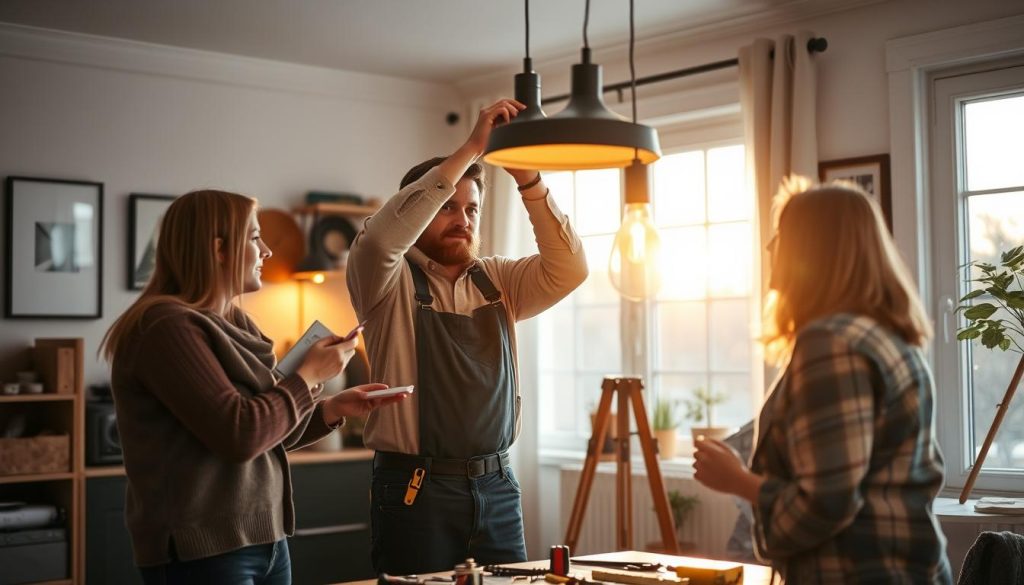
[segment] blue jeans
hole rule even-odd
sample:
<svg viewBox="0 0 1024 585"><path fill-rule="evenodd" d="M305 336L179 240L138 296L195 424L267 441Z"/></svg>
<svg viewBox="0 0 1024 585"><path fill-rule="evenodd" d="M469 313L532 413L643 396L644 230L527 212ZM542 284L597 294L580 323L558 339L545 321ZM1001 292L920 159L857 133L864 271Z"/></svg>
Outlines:
<svg viewBox="0 0 1024 585"><path fill-rule="evenodd" d="M205 558L188 561L173 560L166 564L153 567L140 567L144 585L290 585L292 581L289 551L286 538L279 542L245 547L234 551Z"/></svg>
<svg viewBox="0 0 1024 585"><path fill-rule="evenodd" d="M501 470L475 478L448 475L428 474L412 506L406 506L403 501L410 478L409 472L392 469L378 469L374 471L371 493L372 561L376 571L399 575L450 570L470 557L480 565L527 561L522 516L521 489L509 466Z"/></svg>

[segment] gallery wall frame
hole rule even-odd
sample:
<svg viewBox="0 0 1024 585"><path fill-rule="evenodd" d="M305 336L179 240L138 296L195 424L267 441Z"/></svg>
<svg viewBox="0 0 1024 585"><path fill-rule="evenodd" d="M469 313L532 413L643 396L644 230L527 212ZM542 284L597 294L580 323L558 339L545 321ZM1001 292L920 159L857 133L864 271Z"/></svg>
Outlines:
<svg viewBox="0 0 1024 585"><path fill-rule="evenodd" d="M176 197L169 195L140 194L132 193L129 197L127 261L128 265L127 273L128 277L127 286L128 290L142 290L149 279L155 264L156 246L158 241L160 224L164 214Z"/></svg>
<svg viewBox="0 0 1024 585"><path fill-rule="evenodd" d="M98 319L102 317L103 227L103 206L104 184L97 182L13 176L7 176L5 183L5 238L6 244L4 317L11 319Z"/></svg>
<svg viewBox="0 0 1024 585"><path fill-rule="evenodd" d="M890 160L889 153L819 162L819 181L824 182L835 180L847 180L857 184L877 199L882 210L890 233L893 229L891 195Z"/></svg>

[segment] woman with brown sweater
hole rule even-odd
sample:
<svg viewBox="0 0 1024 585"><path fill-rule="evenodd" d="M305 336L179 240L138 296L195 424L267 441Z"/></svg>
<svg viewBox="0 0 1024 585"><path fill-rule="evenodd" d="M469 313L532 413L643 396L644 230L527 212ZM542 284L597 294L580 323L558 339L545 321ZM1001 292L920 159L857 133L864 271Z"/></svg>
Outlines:
<svg viewBox="0 0 1024 585"><path fill-rule="evenodd" d="M126 515L136 561L146 583L288 584L292 582L286 537L294 532L294 513L287 451L312 444L342 424L345 416L356 416L402 398L370 399L365 392L386 387L379 384L358 386L322 401L317 398L323 383L339 374L353 354L356 340L324 339L312 346L296 373L280 379L273 373L275 361L271 342L234 301L239 294L261 289L261 263L272 254L260 237L255 199L231 193L207 190L187 193L168 208L161 225L154 274L138 300L112 325L101 348L112 368L112 386L128 480Z"/></svg>

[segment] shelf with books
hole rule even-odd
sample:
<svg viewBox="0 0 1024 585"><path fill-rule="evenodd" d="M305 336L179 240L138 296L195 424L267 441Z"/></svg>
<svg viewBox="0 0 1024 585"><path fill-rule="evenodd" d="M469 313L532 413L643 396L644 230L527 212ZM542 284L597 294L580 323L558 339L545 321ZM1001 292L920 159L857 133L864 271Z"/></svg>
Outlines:
<svg viewBox="0 0 1024 585"><path fill-rule="evenodd" d="M40 394L26 394L8 395L0 396L0 404L7 403L22 403L45 402L73 402L76 397L74 394L65 394L44 393Z"/></svg>
<svg viewBox="0 0 1024 585"><path fill-rule="evenodd" d="M42 482L48 482L66 480L70 480L75 478L75 472L67 471L69 472L26 474L0 476L0 485Z"/></svg>
<svg viewBox="0 0 1024 585"><path fill-rule="evenodd" d="M21 372L34 371L44 388L44 393L0 396L0 430L12 436L0 439L0 501L19 504L4 509L9 519L22 510L52 508L58 516L46 524L19 525L19 530L45 530L60 531L60 540L44 544L51 549L46 554L57 554L52 547L58 547L66 563L65 577L47 583L80 583L82 516L82 471L84 462L84 414L83 389L84 341L80 338L36 339L34 345L0 358L0 379L9 379ZM44 578L59 577L52 572Z"/></svg>
<svg viewBox="0 0 1024 585"><path fill-rule="evenodd" d="M380 202L373 199L370 203L361 205L348 203L318 203L297 207L292 211L298 215L315 215L319 216L338 215L349 217L363 217L371 215L377 212L380 208Z"/></svg>

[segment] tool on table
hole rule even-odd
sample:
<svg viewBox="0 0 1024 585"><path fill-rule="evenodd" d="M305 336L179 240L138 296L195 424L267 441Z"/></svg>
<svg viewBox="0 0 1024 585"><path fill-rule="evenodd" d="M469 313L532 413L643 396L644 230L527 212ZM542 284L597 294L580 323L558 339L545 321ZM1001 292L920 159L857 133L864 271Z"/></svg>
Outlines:
<svg viewBox="0 0 1024 585"><path fill-rule="evenodd" d="M484 571L494 576L503 577L543 577L551 571L547 568L531 569L526 568L508 567L497 565L488 565L484 567Z"/></svg>
<svg viewBox="0 0 1024 585"><path fill-rule="evenodd" d="M476 564L473 558L468 558L465 562L457 565L454 570L455 585L483 585L483 567Z"/></svg>
<svg viewBox="0 0 1024 585"><path fill-rule="evenodd" d="M571 562L581 565L602 567L630 571L660 571L668 568L666 565L658 563L634 561L589 560L581 558L572 558Z"/></svg>
<svg viewBox="0 0 1024 585"><path fill-rule="evenodd" d="M399 576L390 575L386 573L381 573L378 577L378 585L424 585L429 582L435 582L452 583L452 578L437 576L421 577L415 574L411 575Z"/></svg>
<svg viewBox="0 0 1024 585"><path fill-rule="evenodd" d="M557 575L566 576L569 574L570 566L570 552L568 547L563 545L552 545L550 551L550 559L549 566L550 572Z"/></svg>
<svg viewBox="0 0 1024 585"><path fill-rule="evenodd" d="M681 578L675 576L670 573L665 572L654 574L644 574L634 571L620 571L609 569L596 569L592 571L592 578L596 580L605 581L630 585L690 585L690 579L685 577Z"/></svg>

